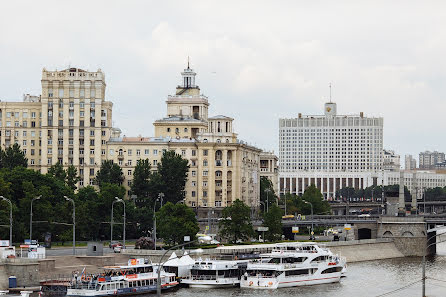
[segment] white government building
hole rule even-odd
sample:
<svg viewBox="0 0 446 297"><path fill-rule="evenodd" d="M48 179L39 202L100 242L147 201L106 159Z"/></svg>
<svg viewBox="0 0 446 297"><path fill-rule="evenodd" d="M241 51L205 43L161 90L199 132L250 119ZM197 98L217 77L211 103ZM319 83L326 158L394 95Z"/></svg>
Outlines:
<svg viewBox="0 0 446 297"><path fill-rule="evenodd" d="M383 131L383 117L366 117L362 111L357 115L338 115L336 103L330 102L325 104L325 110L324 115L303 115L299 113L297 118L285 119L279 119L279 159L280 173L279 184L280 194L290 193L302 195L307 187L312 184L316 185L321 191L325 198L330 200L336 196L336 191L344 187L365 188L374 185L390 185L399 183L399 170L390 170L384 166ZM446 174L438 174L434 171L406 171L405 176L405 183L407 187L427 188L446 185ZM413 176L417 178L416 182L412 183Z"/></svg>

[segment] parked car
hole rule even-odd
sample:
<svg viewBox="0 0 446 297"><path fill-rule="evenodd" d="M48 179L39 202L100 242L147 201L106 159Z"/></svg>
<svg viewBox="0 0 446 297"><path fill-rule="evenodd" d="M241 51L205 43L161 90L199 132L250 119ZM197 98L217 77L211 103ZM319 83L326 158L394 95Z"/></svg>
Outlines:
<svg viewBox="0 0 446 297"><path fill-rule="evenodd" d="M122 243L118 241L113 241L109 244L109 248L115 248L117 246L121 246L122 248Z"/></svg>
<svg viewBox="0 0 446 297"><path fill-rule="evenodd" d="M113 249L114 253L120 253L122 249L122 245L116 245Z"/></svg>

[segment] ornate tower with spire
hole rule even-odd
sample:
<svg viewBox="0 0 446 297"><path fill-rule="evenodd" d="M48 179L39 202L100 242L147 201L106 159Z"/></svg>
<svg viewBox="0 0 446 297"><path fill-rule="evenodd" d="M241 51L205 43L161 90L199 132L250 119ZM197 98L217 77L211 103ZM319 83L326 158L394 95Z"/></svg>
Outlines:
<svg viewBox="0 0 446 297"><path fill-rule="evenodd" d="M189 60L187 67L181 74L182 78L182 84L177 86L175 95L169 96L166 102L167 104L167 117L154 122L156 137L189 138L196 138L198 134L206 132L208 127L208 109L209 105L208 98L205 96L200 94L200 89L195 83L196 72L190 68Z"/></svg>

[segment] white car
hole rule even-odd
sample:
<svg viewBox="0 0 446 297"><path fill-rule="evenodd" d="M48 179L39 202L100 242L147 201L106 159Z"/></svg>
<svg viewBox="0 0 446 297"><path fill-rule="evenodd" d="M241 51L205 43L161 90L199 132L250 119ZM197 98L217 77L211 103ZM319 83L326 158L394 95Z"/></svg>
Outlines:
<svg viewBox="0 0 446 297"><path fill-rule="evenodd" d="M118 245L113 248L114 253L120 253L122 249L122 246L120 245Z"/></svg>

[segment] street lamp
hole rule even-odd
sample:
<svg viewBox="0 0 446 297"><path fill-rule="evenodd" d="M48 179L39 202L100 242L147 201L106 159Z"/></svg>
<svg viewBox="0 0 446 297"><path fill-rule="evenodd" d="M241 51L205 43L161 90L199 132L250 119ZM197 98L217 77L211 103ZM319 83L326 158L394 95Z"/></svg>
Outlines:
<svg viewBox="0 0 446 297"><path fill-rule="evenodd" d="M161 256L160 261L158 265L157 278L157 297L160 297L161 295L161 276L160 278L161 269L165 263L166 262L162 262L163 259L167 253L171 250L176 249L180 247L183 247L198 241L196 240L192 241L191 241L178 245L174 246L165 251L163 255Z"/></svg>
<svg viewBox="0 0 446 297"><path fill-rule="evenodd" d="M426 273L425 275L426 265L425 257L428 248L439 243L441 243L446 242L446 240L441 240L443 241L435 242L434 242L426 246L423 254L422 267L422 297L426 297L425 292L425 287ZM436 234L428 239L428 243L429 241L429 240L435 237L442 235L443 234Z"/></svg>
<svg viewBox="0 0 446 297"><path fill-rule="evenodd" d="M115 201L113 201L112 206L112 221L113 219L113 203L118 202L122 202L123 204L123 212L124 210L123 217L123 247L125 250L126 246L126 242L125 244L126 238L126 215L125 204L124 200L117 197L115 197Z"/></svg>
<svg viewBox="0 0 446 297"><path fill-rule="evenodd" d="M310 240L314 240L314 233L313 222L314 224L313 219L313 207L312 203L304 200L302 201L306 204L309 204L311 207L311 233Z"/></svg>
<svg viewBox="0 0 446 297"><path fill-rule="evenodd" d="M75 204L74 200L66 196L64 196L65 200L70 201L72 202L73 206L73 212L72 216L73 222L73 255L77 254L76 253L75 246Z"/></svg>
<svg viewBox="0 0 446 297"><path fill-rule="evenodd" d="M32 241L32 226L33 210L32 212L33 208L33 203L35 200L39 200L41 197L41 195L40 195L36 197L35 197L31 200L30 213L30 241Z"/></svg>
<svg viewBox="0 0 446 297"><path fill-rule="evenodd" d="M261 201L259 201L260 203L263 207L263 211L265 212L265 203Z"/></svg>
<svg viewBox="0 0 446 297"><path fill-rule="evenodd" d="M269 195L268 195L271 191L272 190L268 188L263 191L266 192L267 198L267 203L266 207L268 213L269 210Z"/></svg>
<svg viewBox="0 0 446 297"><path fill-rule="evenodd" d="M13 225L12 212L12 204L11 200L8 199L2 196L0 196L1 199L8 202L10 205L10 246L12 246L12 230L13 227L12 223Z"/></svg>
<svg viewBox="0 0 446 297"><path fill-rule="evenodd" d="M159 193L158 197L154 202L154 212L153 210L154 222L153 234L154 244L154 248L156 251L156 244L157 240L156 233L156 216L155 212L156 208L156 201L160 201L161 202L161 206L162 208L164 193Z"/></svg>

